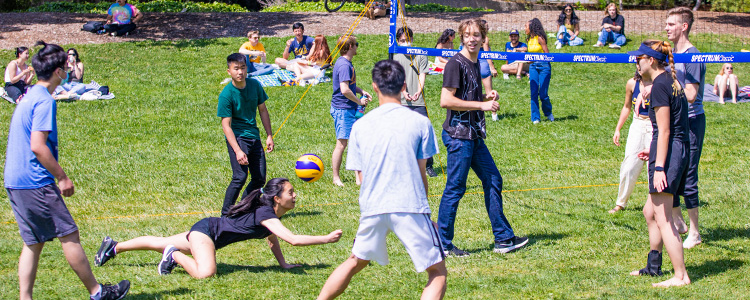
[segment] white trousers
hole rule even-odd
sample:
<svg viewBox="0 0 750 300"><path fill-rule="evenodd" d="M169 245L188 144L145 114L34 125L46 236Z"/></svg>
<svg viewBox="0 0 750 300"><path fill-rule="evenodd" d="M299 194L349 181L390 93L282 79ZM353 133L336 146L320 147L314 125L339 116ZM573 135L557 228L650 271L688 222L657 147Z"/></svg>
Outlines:
<svg viewBox="0 0 750 300"><path fill-rule="evenodd" d="M630 126L625 149L625 155L620 170L620 181L618 195L616 205L625 207L629 198L632 193L639 176L646 162L638 158L637 154L650 146L653 130L652 125L649 119L635 116Z"/></svg>

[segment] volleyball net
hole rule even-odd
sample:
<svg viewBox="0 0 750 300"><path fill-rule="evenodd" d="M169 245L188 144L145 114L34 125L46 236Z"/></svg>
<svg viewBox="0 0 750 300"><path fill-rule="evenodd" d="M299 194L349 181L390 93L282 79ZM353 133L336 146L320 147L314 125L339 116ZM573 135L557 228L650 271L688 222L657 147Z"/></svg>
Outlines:
<svg viewBox="0 0 750 300"><path fill-rule="evenodd" d="M750 36L745 36L747 30L737 30L733 23L743 16L735 14L709 13L709 16L696 19L691 30L691 41L699 50L708 52L689 54L673 54L676 63L750 63L750 52L743 52L736 48L750 48ZM571 51L582 51L578 53L535 53L492 51L480 51L480 59L512 61L533 61L579 63L635 63L635 57L624 53L602 53L600 49L591 47L597 40L598 23L589 22L581 31L581 36L587 41L587 45L570 47ZM398 54L450 57L456 54L459 50L416 47L402 47L395 41L398 28L408 26L407 17L399 13L398 0L393 0L390 7L389 36L389 54ZM666 19L666 11L639 12L633 19L626 19L626 27L630 36L643 36L665 40L664 23ZM530 12L529 14L543 21L545 29L554 37L548 38L548 47L554 49L553 43L559 10L553 11L544 11ZM501 31L508 32L513 29L519 29L522 36L525 23L509 16L497 24L491 24L492 31ZM586 14L589 19L598 18L599 22L604 16L602 11L584 11L577 14ZM628 43L640 43L635 40L629 40ZM722 52L725 48L735 52ZM701 38L694 38L697 34ZM747 19L750 15L744 14Z"/></svg>

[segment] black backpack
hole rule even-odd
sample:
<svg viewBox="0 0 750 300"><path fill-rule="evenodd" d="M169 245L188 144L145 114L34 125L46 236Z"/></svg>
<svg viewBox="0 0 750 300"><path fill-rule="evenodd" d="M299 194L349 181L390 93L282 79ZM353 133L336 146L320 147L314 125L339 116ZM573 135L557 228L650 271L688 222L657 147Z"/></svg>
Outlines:
<svg viewBox="0 0 750 300"><path fill-rule="evenodd" d="M104 29L103 23L98 21L87 21L83 26L81 30L90 32L95 33L99 31L100 30Z"/></svg>

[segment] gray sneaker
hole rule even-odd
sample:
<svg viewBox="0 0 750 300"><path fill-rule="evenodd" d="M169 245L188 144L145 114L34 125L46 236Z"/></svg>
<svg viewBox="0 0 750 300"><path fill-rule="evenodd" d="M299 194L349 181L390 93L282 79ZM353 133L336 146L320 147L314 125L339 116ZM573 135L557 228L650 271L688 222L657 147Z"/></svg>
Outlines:
<svg viewBox="0 0 750 300"><path fill-rule="evenodd" d="M453 248L449 250L443 250L446 257L465 257L470 255L470 253L466 251L460 249L456 247Z"/></svg>
<svg viewBox="0 0 750 300"><path fill-rule="evenodd" d="M177 264L174 260L172 256L173 252L179 250L173 245L166 246L161 260L158 265L158 271L160 275L164 275L171 274L172 271Z"/></svg>
<svg viewBox="0 0 750 300"><path fill-rule="evenodd" d="M100 300L119 300L124 298L127 294L129 290L130 286L130 282L127 280L123 280L116 285L108 284L104 284L100 285L101 289ZM94 299L93 295L90 299Z"/></svg>
<svg viewBox="0 0 750 300"><path fill-rule="evenodd" d="M433 168L434 167L426 167L426 174L430 177L436 177L437 175L437 174Z"/></svg>
<svg viewBox="0 0 750 300"><path fill-rule="evenodd" d="M115 241L108 236L106 236L103 240L99 250L98 250L94 260L96 266L101 266L111 259L115 257L116 253L115 248L118 242Z"/></svg>
<svg viewBox="0 0 750 300"><path fill-rule="evenodd" d="M528 242L528 237L518 237L516 236L511 239L507 241L503 242L495 242L495 246L492 252L499 253L508 253L516 250L525 246Z"/></svg>

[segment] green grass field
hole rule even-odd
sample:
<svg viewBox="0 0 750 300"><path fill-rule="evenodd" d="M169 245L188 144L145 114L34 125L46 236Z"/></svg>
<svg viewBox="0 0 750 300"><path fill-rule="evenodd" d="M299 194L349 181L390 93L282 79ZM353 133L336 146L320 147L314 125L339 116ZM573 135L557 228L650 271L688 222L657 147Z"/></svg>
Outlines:
<svg viewBox="0 0 750 300"><path fill-rule="evenodd" d="M625 81L633 75L634 65L554 63L550 92L556 121L532 125L529 119L529 81L494 79L494 88L500 92L500 122L488 121L488 145L504 179L504 210L516 233L532 239L526 248L504 256L492 252L492 238L478 179L472 172L456 223L456 244L472 252L469 258L449 258L447 299L557 299L580 298L654 299L733 299L750 297L748 254L750 250L750 150L748 146L750 105L706 103L707 129L700 169L702 245L685 252L686 265L693 284L682 288L658 289L650 286L673 275L665 254L664 278L632 277L626 274L643 266L648 252L647 229L641 210L647 195L647 184L638 184L627 208L613 217L605 212L615 204L619 169L625 148L613 145L611 139L623 101ZM185 231L200 218L218 215L231 173L216 108L221 80L227 77L224 58L244 41L240 37L169 42L142 42L76 46L86 64L85 79L109 86L116 99L57 103L60 137L60 162L76 185L76 195L65 200L81 231L82 243L91 261L104 235L121 241L143 235L165 236ZM337 244L296 248L282 242L287 262L304 264L293 270L280 269L264 241L254 240L232 245L217 252L218 274L206 280L194 280L179 267L171 276L159 276L155 266L161 256L154 252L131 252L93 269L100 281L131 280L130 299L314 299L331 271L348 256L358 224L357 188L351 171L344 174L346 188L333 187L329 169L318 183L305 183L294 176L294 160L303 153L317 153L329 168L335 136L329 111L331 83L312 87L275 138L276 150L268 155L268 177L290 177L298 194L298 208L282 219L294 233L321 235L341 227L345 233ZM373 265L357 275L341 299L417 299L427 278L415 272L409 257L393 235L389 241L390 266ZM85 290L67 264L57 241L49 243L42 255L34 292L39 299L86 298ZM22 242L5 192L0 197L0 299L15 299L18 294L17 264ZM360 86L371 92L370 70L376 61L387 58L385 35L359 36L360 52L354 59ZM274 132L308 87L267 88ZM438 138L445 113L439 106L440 76L428 76L425 95ZM445 181L442 171L446 159L443 146L436 160L439 177L429 179L431 204L435 216ZM0 148L6 148L8 126L14 107L4 101L0 106ZM263 38L270 57L279 57L285 39ZM735 64L741 85L748 85L750 64ZM431 46L437 35L417 35L415 45ZM635 49L643 37L633 36L622 51ZM493 43L499 49L507 37L493 32ZM711 82L720 65L710 64L706 76ZM4 66L13 56L7 49L0 53ZM621 135L626 139L628 122Z"/></svg>

